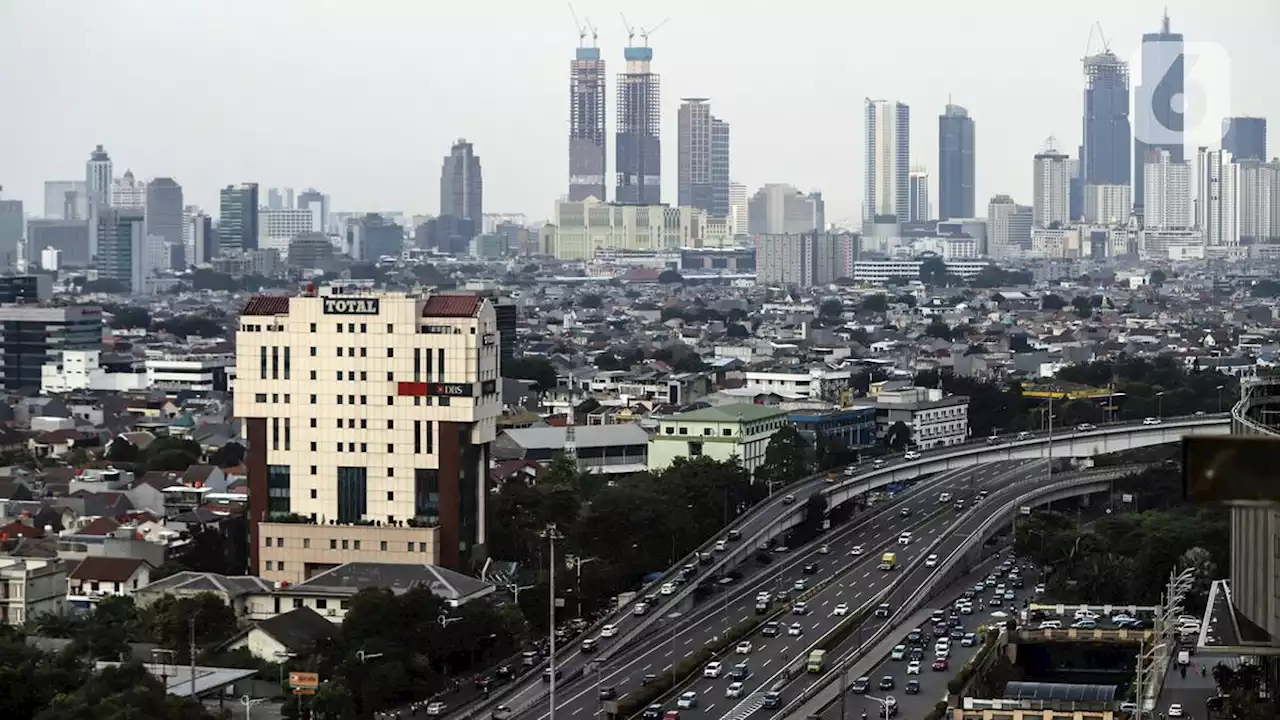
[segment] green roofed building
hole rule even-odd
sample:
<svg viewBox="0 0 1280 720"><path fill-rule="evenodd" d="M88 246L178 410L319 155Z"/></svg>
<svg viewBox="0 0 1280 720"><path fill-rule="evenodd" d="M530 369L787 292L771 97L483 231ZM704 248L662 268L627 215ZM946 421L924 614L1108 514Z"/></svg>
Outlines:
<svg viewBox="0 0 1280 720"><path fill-rule="evenodd" d="M671 465L676 458L705 456L722 461L735 457L747 471L753 473L764 461L766 448L772 435L790 422L787 410L744 403L695 410L660 418L657 433L649 440L648 465L650 470L657 471Z"/></svg>

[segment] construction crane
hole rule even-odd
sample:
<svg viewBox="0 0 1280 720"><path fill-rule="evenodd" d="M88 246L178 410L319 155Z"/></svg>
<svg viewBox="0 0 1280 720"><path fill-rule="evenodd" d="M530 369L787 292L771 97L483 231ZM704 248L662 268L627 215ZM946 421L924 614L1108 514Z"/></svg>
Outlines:
<svg viewBox="0 0 1280 720"><path fill-rule="evenodd" d="M581 23L571 2L567 3L573 19L575 27L578 31L580 47L585 47L585 39L588 33L589 23Z"/></svg>
<svg viewBox="0 0 1280 720"><path fill-rule="evenodd" d="M620 15L626 31L628 40L627 47L632 47L635 34L635 29L627 20L624 13L620 13Z"/></svg>
<svg viewBox="0 0 1280 720"><path fill-rule="evenodd" d="M642 28L640 34L644 41L644 46L649 47L649 37L668 22L670 19L669 17L664 19L656 25L646 29Z"/></svg>
<svg viewBox="0 0 1280 720"><path fill-rule="evenodd" d="M645 47L649 47L649 37L669 21L669 17L664 19L656 25L648 28L637 28L631 25L624 16L626 15L620 13L628 38L628 47L634 47L634 37L637 33L642 37Z"/></svg>
<svg viewBox="0 0 1280 720"><path fill-rule="evenodd" d="M593 24L589 18L585 21L586 26L589 28L592 39L592 47L598 47L598 28Z"/></svg>
<svg viewBox="0 0 1280 720"><path fill-rule="evenodd" d="M1111 54L1109 42L1105 35L1102 27L1100 21L1096 21L1091 27L1089 36L1086 44L1085 59L1091 57L1092 43L1095 30L1102 43L1103 47L1103 54Z"/></svg>

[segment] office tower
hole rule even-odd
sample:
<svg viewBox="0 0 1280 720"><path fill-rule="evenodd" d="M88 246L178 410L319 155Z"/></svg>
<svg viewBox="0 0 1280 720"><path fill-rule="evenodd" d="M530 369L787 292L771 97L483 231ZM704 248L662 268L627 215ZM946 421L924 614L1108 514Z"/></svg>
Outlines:
<svg viewBox="0 0 1280 720"><path fill-rule="evenodd" d="M229 185L220 190L219 216L218 229L219 240L218 255L227 255L250 250L257 249L259 233L259 191L257 183L243 183L238 186Z"/></svg>
<svg viewBox="0 0 1280 720"><path fill-rule="evenodd" d="M309 187L297 196L297 209L306 209L312 212L313 217L312 232L327 232L329 217L329 196Z"/></svg>
<svg viewBox="0 0 1280 720"><path fill-rule="evenodd" d="M880 217L894 216L900 224L909 220L909 127L910 123L909 106L899 102L866 99L866 119L865 180L863 214L864 222L870 223Z"/></svg>
<svg viewBox="0 0 1280 720"><path fill-rule="evenodd" d="M1086 85L1084 96L1082 175L1084 185L1130 185L1133 146L1129 114L1130 110L1129 73L1128 65L1111 52L1106 52L1084 58Z"/></svg>
<svg viewBox="0 0 1280 720"><path fill-rule="evenodd" d="M464 139L458 139L452 147L449 155L445 157L442 169L440 188L440 215L453 217L471 222L471 234L464 239L469 242L483 222L483 190L482 171L480 159L474 152L473 146Z"/></svg>
<svg viewBox="0 0 1280 720"><path fill-rule="evenodd" d="M1230 152L1200 147L1198 154L1197 172L1198 176L1197 184L1198 194L1196 207L1197 223L1203 233L1205 245L1215 247L1232 247L1240 245L1240 226L1237 202L1238 196L1238 168Z"/></svg>
<svg viewBox="0 0 1280 720"><path fill-rule="evenodd" d="M1238 209L1241 242L1251 244L1270 244L1280 242L1280 162L1267 163L1254 160L1236 161L1238 177Z"/></svg>
<svg viewBox="0 0 1280 720"><path fill-rule="evenodd" d="M1132 188L1128 185L1085 185L1084 221L1088 223L1107 226L1126 225L1132 213Z"/></svg>
<svg viewBox="0 0 1280 720"><path fill-rule="evenodd" d="M0 272L10 272L17 268L20 258L20 248L25 237L26 225L23 201L17 200L6 200L0 199Z"/></svg>
<svg viewBox="0 0 1280 720"><path fill-rule="evenodd" d="M0 306L0 380L6 391L37 391L41 389L44 365L62 361L62 351L98 351L102 349L103 321L102 308L95 305L50 305L31 301L8 305L16 299L12 283L38 287L42 279L33 276L5 277L0 292L6 304Z"/></svg>
<svg viewBox="0 0 1280 720"><path fill-rule="evenodd" d="M153 180L145 186L146 231L148 236L161 237L166 244L174 243L182 245L184 213L183 187L171 178L161 177Z"/></svg>
<svg viewBox="0 0 1280 720"><path fill-rule="evenodd" d="M730 211L728 220L731 234L737 236L748 235L748 216L749 216L747 187L743 183L731 182L729 188L729 201Z"/></svg>
<svg viewBox="0 0 1280 720"><path fill-rule="evenodd" d="M931 219L930 197L929 190L929 173L920 167L909 172L908 195L908 222L923 222Z"/></svg>
<svg viewBox="0 0 1280 720"><path fill-rule="evenodd" d="M189 251L186 256L191 265L202 265L210 263L218 254L219 239L215 231L212 217L202 212L197 211L189 217L191 241Z"/></svg>
<svg viewBox="0 0 1280 720"><path fill-rule="evenodd" d="M730 124L713 116L711 130L711 205L708 215L718 220L726 220L730 211L729 194L731 171L730 153L731 145Z"/></svg>
<svg viewBox="0 0 1280 720"><path fill-rule="evenodd" d="M90 213L96 208L106 207L109 203L110 197L110 189L114 178L112 161L101 145L97 145L86 165L86 179L85 183Z"/></svg>
<svg viewBox="0 0 1280 720"><path fill-rule="evenodd" d="M678 193L677 204L709 211L711 204L711 133L712 119L711 108L706 98L684 98L678 112L678 168Z"/></svg>
<svg viewBox="0 0 1280 720"><path fill-rule="evenodd" d="M1033 189L1033 223L1035 227L1048 227L1055 223L1062 225L1069 221L1070 157L1055 150L1051 141L1046 149L1034 156Z"/></svg>
<svg viewBox="0 0 1280 720"><path fill-rule="evenodd" d="M269 188L268 193L266 209L276 210L295 209L295 196L293 188Z"/></svg>
<svg viewBox="0 0 1280 720"><path fill-rule="evenodd" d="M59 267L88 267L91 261L90 248L90 225L88 220L31 219L27 224L27 248L34 257L50 247L60 252Z"/></svg>
<svg viewBox="0 0 1280 720"><path fill-rule="evenodd" d="M51 247L47 247L38 252L40 260L39 265L42 270L56 273L62 267L61 258L61 251L56 248Z"/></svg>
<svg viewBox="0 0 1280 720"><path fill-rule="evenodd" d="M1261 162L1267 162L1267 127L1266 118L1258 117L1231 117L1223 120L1223 132L1222 149L1231 153L1235 161L1255 160Z"/></svg>
<svg viewBox="0 0 1280 720"><path fill-rule="evenodd" d="M769 234L778 235L796 235L824 229L824 203L819 193L805 194L788 184L768 183L756 192L748 202L747 233L753 235Z"/></svg>
<svg viewBox="0 0 1280 720"><path fill-rule="evenodd" d="M399 259L404 249L405 234L403 226L393 222L376 213L370 213L348 221L348 245L352 258L364 262L374 263L385 257Z"/></svg>
<svg viewBox="0 0 1280 720"><path fill-rule="evenodd" d="M141 208L107 208L99 211L95 219L94 233L97 238L97 249L96 264L100 278L114 280L120 283L131 293L143 293L145 284L145 211Z"/></svg>
<svg viewBox="0 0 1280 720"><path fill-rule="evenodd" d="M1072 222L1082 221L1084 215L1084 186L1082 174L1082 163L1080 159L1083 154L1083 146L1079 146L1077 156L1069 161L1070 178L1069 183L1069 216Z"/></svg>
<svg viewBox="0 0 1280 720"><path fill-rule="evenodd" d="M109 206L117 208L146 208L146 184L137 180L131 170L126 170L125 174L112 182L109 193Z"/></svg>
<svg viewBox="0 0 1280 720"><path fill-rule="evenodd" d="M554 246L549 253L561 260L590 260L600 252L673 250L701 245L702 230L706 225L706 211L688 207L603 203L590 199L582 202L561 201L556 204Z"/></svg>
<svg viewBox="0 0 1280 720"><path fill-rule="evenodd" d="M990 200L988 208L988 242L991 255L997 258L1017 257L1031 250L1031 235L1034 213L1033 208L1016 204L1012 198L1006 195L996 195Z"/></svg>
<svg viewBox="0 0 1280 720"><path fill-rule="evenodd" d="M598 47L578 47L570 66L569 200L577 201L592 197L607 202L606 187L607 165L606 130L607 103L605 62Z"/></svg>
<svg viewBox="0 0 1280 720"><path fill-rule="evenodd" d="M1185 157L1182 107L1185 78L1183 34L1171 32L1168 13L1162 18L1161 31L1142 35L1142 75L1135 90L1136 125L1133 147L1133 196L1138 216L1144 215L1145 190L1144 168L1150 149L1166 149L1174 163L1183 161ZM1156 139L1150 145L1147 139Z"/></svg>
<svg viewBox="0 0 1280 720"><path fill-rule="evenodd" d="M650 70L654 51L649 47L629 47L624 50L625 71L617 76L617 100L618 114L615 144L616 158L616 182L615 201L622 204L656 205L661 203L661 140L660 76Z"/></svg>
<svg viewBox="0 0 1280 720"><path fill-rule="evenodd" d="M828 285L841 278L853 278L853 268L858 256L858 236L850 233L831 233L813 231L795 234L763 234L756 237L757 280L762 284L807 287Z"/></svg>
<svg viewBox="0 0 1280 720"><path fill-rule="evenodd" d="M257 296L245 305L236 337L237 379L235 413L245 428L250 486L251 572L269 580L299 582L307 577L308 568L351 561L435 565L472 573L485 553L488 456L502 406L498 376L500 343L494 306L475 295L433 295L384 292L340 286L322 286L297 297Z"/></svg>
<svg viewBox="0 0 1280 720"><path fill-rule="evenodd" d="M939 116L939 198L938 217L943 220L954 218L973 218L976 211L975 188L975 138L973 121L969 116L966 108L948 103L943 114Z"/></svg>
<svg viewBox="0 0 1280 720"><path fill-rule="evenodd" d="M259 209L259 220L258 247L264 249L276 249L284 256L287 252L290 241L298 235L315 231L315 213L310 209L268 209Z"/></svg>
<svg viewBox="0 0 1280 720"><path fill-rule="evenodd" d="M88 199L85 181L45 181L44 186L44 208L43 217L50 219L73 220L88 218Z"/></svg>
<svg viewBox="0 0 1280 720"><path fill-rule="evenodd" d="M1148 151L1143 168L1145 198L1142 204L1144 210L1143 227L1151 230L1184 230L1192 227L1191 180L1190 162L1174 160L1171 151L1163 148L1154 148Z"/></svg>

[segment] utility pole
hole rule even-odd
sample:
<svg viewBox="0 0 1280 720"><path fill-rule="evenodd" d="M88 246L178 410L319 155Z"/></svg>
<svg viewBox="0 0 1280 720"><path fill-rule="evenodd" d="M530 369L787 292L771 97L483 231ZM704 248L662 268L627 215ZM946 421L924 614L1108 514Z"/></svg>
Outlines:
<svg viewBox="0 0 1280 720"><path fill-rule="evenodd" d="M555 554L555 541L566 537L558 529L555 523L548 523L543 531L538 534L549 541L549 593L550 597L549 610L550 655L549 660L549 707L548 720L555 720L556 704L556 610L555 571L557 562Z"/></svg>
<svg viewBox="0 0 1280 720"><path fill-rule="evenodd" d="M198 697L196 691L196 653L195 630L195 622L196 618L194 615L189 620L189 641L190 663L190 691L192 699L198 701ZM249 706L246 706L246 717L249 711Z"/></svg>
<svg viewBox="0 0 1280 720"><path fill-rule="evenodd" d="M843 667L840 670L840 688L839 692L840 704L840 720L846 720L847 715L848 674L851 670L851 667L847 668ZM860 650L860 643L858 647Z"/></svg>

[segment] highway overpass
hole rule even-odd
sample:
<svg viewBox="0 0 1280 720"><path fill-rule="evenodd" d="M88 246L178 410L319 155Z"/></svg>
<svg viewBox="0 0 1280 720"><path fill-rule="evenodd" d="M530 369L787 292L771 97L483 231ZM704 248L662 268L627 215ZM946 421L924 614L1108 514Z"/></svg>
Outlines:
<svg viewBox="0 0 1280 720"><path fill-rule="evenodd" d="M803 518L805 499L817 491L828 498L828 508L867 492L919 477L983 463L1065 457L1081 458L1179 441L1185 435L1226 435L1231 428L1231 416L1223 414L1167 418L1154 425L1141 421L1108 423L1080 433L1072 429L977 439L962 445L922 450L918 459L907 460L903 454L884 459L888 462L878 469L870 461L851 466L853 473L847 476L840 470L834 482L822 473L778 492L737 519L718 536L709 539L697 552L711 552L715 542L731 529L741 534L741 541L730 545L701 574L723 573L749 559L758 546L786 533ZM629 602L588 629L583 636L596 637L607 623L620 628L612 646L624 646L641 638L669 612L678 608L693 592L693 585L686 585L643 616L633 616L634 605L645 595L657 592L659 586L672 580L680 566L697 560L695 553L680 560ZM545 665L538 665L489 698L458 710L457 717L485 717L493 707L519 699L512 707L517 711L544 701L550 688L540 680ZM575 643L556 653L556 662L568 677L588 664Z"/></svg>

